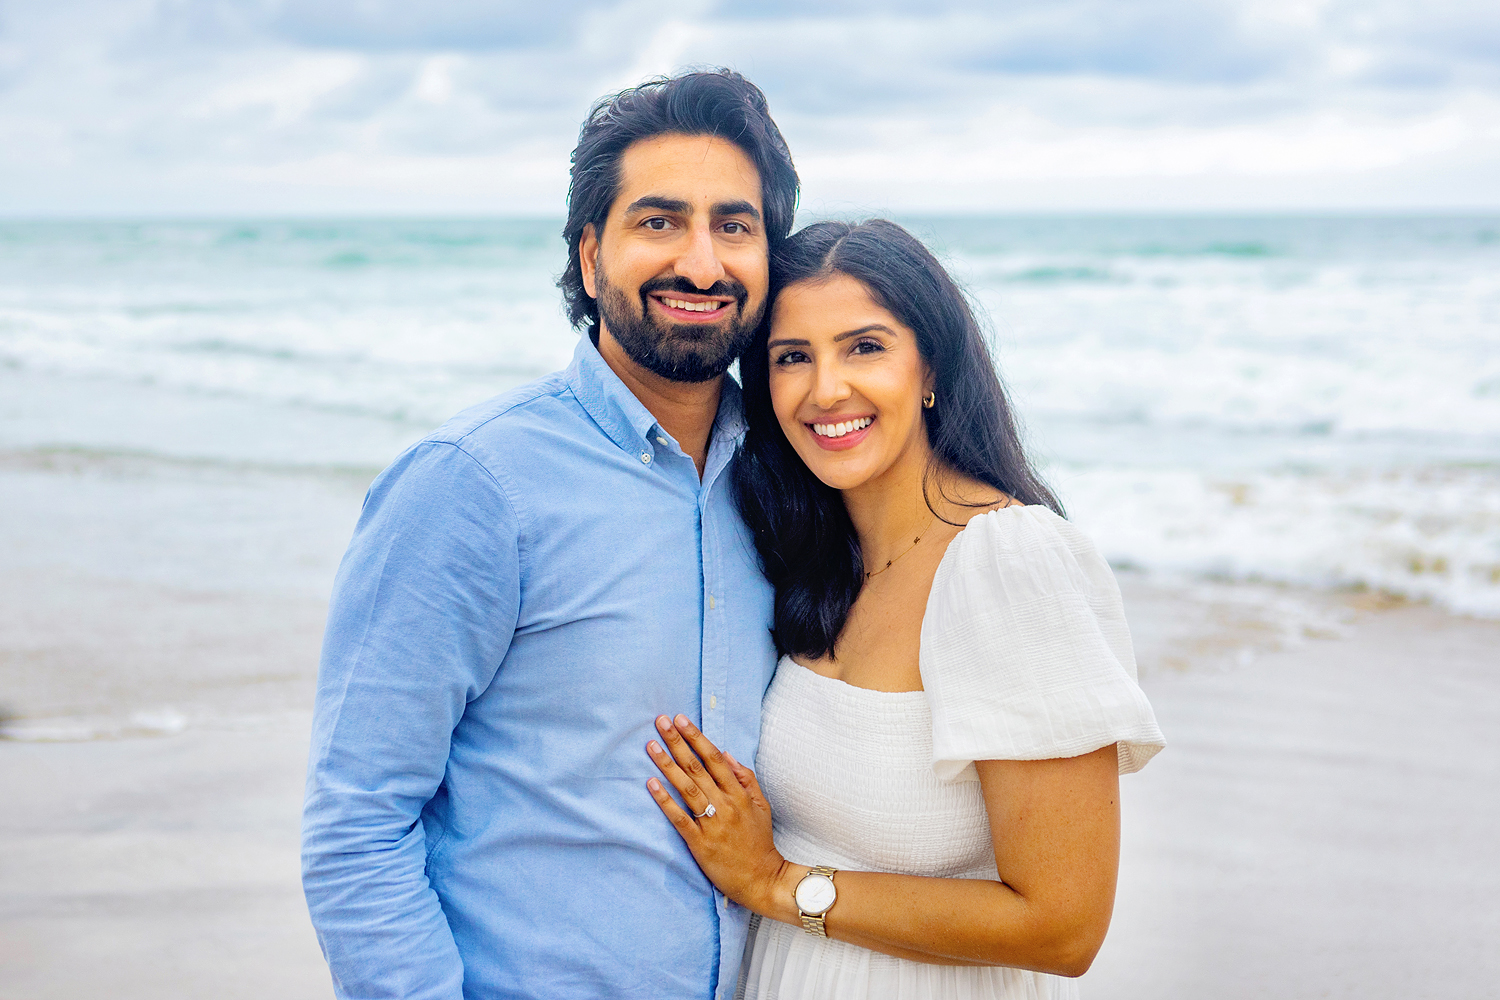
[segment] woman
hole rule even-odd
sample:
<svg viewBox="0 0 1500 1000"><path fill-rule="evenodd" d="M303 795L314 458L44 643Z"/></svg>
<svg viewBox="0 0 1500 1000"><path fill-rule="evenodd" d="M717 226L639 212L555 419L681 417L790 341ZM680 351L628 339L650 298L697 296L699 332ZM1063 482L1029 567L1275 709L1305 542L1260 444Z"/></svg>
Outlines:
<svg viewBox="0 0 1500 1000"><path fill-rule="evenodd" d="M661 739L646 748L689 812L654 778L648 787L707 875L729 898L757 913L739 984L747 998L1069 998L1103 941L1113 905L1119 846L1118 774L1138 770L1164 743L1140 688L1116 583L1088 538L1061 518L1057 502L1027 461L980 330L961 292L922 244L893 222L819 223L793 235L773 257L774 303L767 334L742 360L749 430L736 475L740 503L777 593L774 635L784 655L765 699L757 775L713 747L684 715L656 720Z"/></svg>

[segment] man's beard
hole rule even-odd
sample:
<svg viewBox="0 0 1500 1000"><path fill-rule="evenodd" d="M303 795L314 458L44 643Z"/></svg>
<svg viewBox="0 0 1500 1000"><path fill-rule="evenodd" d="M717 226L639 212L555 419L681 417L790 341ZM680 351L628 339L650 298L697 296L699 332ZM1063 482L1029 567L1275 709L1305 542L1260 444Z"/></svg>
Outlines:
<svg viewBox="0 0 1500 1000"><path fill-rule="evenodd" d="M632 361L659 376L680 383L702 383L721 377L750 343L764 311L764 302L750 316L744 311L749 294L741 283L723 279L704 291L682 277L654 278L640 286L638 311L625 292L609 282L601 266L596 272L599 293L597 303L601 321ZM734 300L731 316L715 325L685 324L662 324L650 312L648 294L663 291L730 297Z"/></svg>

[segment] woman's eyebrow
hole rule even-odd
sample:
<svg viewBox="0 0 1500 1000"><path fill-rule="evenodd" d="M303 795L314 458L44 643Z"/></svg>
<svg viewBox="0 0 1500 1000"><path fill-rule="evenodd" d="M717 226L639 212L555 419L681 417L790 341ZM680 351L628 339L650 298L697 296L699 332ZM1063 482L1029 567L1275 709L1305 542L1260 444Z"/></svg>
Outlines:
<svg viewBox="0 0 1500 1000"><path fill-rule="evenodd" d="M872 324L838 334L833 339L835 343L870 332L882 332L895 337L897 332L883 324ZM781 338L767 342L768 349L780 346L810 346L811 342L805 339Z"/></svg>
<svg viewBox="0 0 1500 1000"><path fill-rule="evenodd" d="M866 333L879 331L895 337L896 332L883 324L871 324L866 326L838 334L832 339L837 342Z"/></svg>

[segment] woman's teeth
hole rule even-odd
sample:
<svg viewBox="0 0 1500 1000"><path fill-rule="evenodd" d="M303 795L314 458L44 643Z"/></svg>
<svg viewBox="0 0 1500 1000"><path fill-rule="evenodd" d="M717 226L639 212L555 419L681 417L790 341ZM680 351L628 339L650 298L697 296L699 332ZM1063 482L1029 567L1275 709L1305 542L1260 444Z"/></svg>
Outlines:
<svg viewBox="0 0 1500 1000"><path fill-rule="evenodd" d="M811 424L812 428L816 434L829 438L837 438L869 426L873 421L873 417L867 417L831 424Z"/></svg>
<svg viewBox="0 0 1500 1000"><path fill-rule="evenodd" d="M715 301L697 302L690 302L683 300L677 300L663 297L661 301L669 307L687 311L706 312L713 311L721 307L724 303Z"/></svg>

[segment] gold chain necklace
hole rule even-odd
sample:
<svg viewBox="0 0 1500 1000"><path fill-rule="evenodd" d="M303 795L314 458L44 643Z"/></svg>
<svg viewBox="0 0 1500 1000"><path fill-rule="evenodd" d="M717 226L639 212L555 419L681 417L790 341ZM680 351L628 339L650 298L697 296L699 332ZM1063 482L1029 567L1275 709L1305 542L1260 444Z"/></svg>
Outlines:
<svg viewBox="0 0 1500 1000"><path fill-rule="evenodd" d="M864 576L867 580L886 571L897 561L912 550L931 529L936 522L937 517L935 513L923 532L915 537L912 544L898 555L887 561L886 565L877 570L865 572Z"/></svg>

